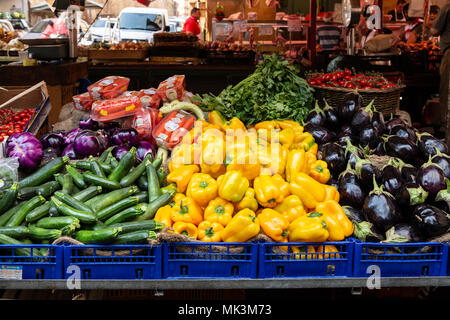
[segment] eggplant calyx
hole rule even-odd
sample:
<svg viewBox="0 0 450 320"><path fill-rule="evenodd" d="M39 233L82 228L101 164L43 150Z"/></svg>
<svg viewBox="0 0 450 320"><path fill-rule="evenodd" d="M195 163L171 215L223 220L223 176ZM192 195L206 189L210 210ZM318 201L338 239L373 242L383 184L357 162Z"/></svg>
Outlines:
<svg viewBox="0 0 450 320"><path fill-rule="evenodd" d="M408 238L401 236L396 233L395 232L395 227L393 227L386 231L386 240L380 241L383 243L404 243L409 241Z"/></svg>
<svg viewBox="0 0 450 320"><path fill-rule="evenodd" d="M319 105L317 100L315 101L315 105L314 109L311 110L311 112L316 112L318 114L323 115L321 116L325 117L325 113L321 107Z"/></svg>
<svg viewBox="0 0 450 320"><path fill-rule="evenodd" d="M325 107L321 110L331 110L334 108L330 106L325 98L323 98L323 100L325 104Z"/></svg>
<svg viewBox="0 0 450 320"><path fill-rule="evenodd" d="M383 189L383 185L378 186L377 182L376 181L376 177L377 176L373 175L373 190L369 193L369 197L371 195L382 195L382 194L391 198L394 199L394 196L390 193L384 190Z"/></svg>
<svg viewBox="0 0 450 320"><path fill-rule="evenodd" d="M428 161L421 166L421 168L426 168L430 166L434 166L442 170L443 171L442 167L440 166L436 163L432 162L432 155L430 154L428 158Z"/></svg>
<svg viewBox="0 0 450 320"><path fill-rule="evenodd" d="M424 203L426 199L428 196L428 192L421 187L423 186L420 186L416 188L407 188L407 190L410 196L410 205L416 205Z"/></svg>
<svg viewBox="0 0 450 320"><path fill-rule="evenodd" d="M348 160L346 170L343 171L339 174L338 179L342 176L348 173L354 174L357 175L355 169L354 170L351 166L350 160L349 162Z"/></svg>
<svg viewBox="0 0 450 320"><path fill-rule="evenodd" d="M438 147L434 146L433 148L435 149L436 153L436 154L432 156L432 161L433 159L433 158L438 157L443 157L445 158L450 159L450 156L447 154L441 152Z"/></svg>
<svg viewBox="0 0 450 320"><path fill-rule="evenodd" d="M371 155L373 154L375 150L372 149L368 146L370 145L367 145L361 149L363 154L365 155L363 156L367 156L366 157Z"/></svg>
<svg viewBox="0 0 450 320"><path fill-rule="evenodd" d="M364 108L367 113L368 111L368 114L369 112L371 119L375 110L374 105L374 103L375 99L371 99L373 100Z"/></svg>
<svg viewBox="0 0 450 320"><path fill-rule="evenodd" d="M348 152L352 153L356 155L357 155L357 153L358 147L352 144L349 138L345 138L346 142L345 154L346 156Z"/></svg>
<svg viewBox="0 0 450 320"><path fill-rule="evenodd" d="M359 223L353 221L354 227L354 233L353 233L356 238L362 241L366 241L367 236L375 236L375 234L371 231L373 224L367 221L363 221Z"/></svg>
<svg viewBox="0 0 450 320"><path fill-rule="evenodd" d="M355 171L358 177L361 178L361 171L364 165L370 165L371 163L370 161L366 159L362 159L355 155L356 159L355 166Z"/></svg>

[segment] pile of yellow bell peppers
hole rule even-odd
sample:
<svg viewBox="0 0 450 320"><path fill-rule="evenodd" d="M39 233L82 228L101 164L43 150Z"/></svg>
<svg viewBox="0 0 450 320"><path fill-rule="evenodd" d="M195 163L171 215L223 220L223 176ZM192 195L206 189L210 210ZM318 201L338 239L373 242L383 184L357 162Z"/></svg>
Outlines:
<svg viewBox="0 0 450 320"><path fill-rule="evenodd" d="M262 232L276 242L312 242L341 241L353 234L353 225L339 204L339 194L336 188L325 183L331 178L326 162L317 159L317 145L310 133L303 132L303 128L299 123L292 121L265 121L248 128L236 117L227 122L218 112L214 111L208 114L208 121L200 120L196 121L194 128L185 135L182 142L172 150L171 160L168 164L167 189L176 189L177 193L171 203L159 209L154 218L177 233L186 235L194 239L211 242L244 242ZM325 246L325 252L337 252L330 246ZM314 251L314 247L308 246L308 253Z"/></svg>

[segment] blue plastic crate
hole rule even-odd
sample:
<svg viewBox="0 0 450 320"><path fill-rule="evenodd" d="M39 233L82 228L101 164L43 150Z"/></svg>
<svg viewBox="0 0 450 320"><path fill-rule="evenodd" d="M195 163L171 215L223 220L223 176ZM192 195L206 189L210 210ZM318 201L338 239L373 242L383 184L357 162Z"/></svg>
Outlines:
<svg viewBox="0 0 450 320"><path fill-rule="evenodd" d="M66 279L72 277L78 272L81 279L125 279L129 280L146 279L161 279L161 260L162 250L161 246L141 245L67 245L64 249L64 274Z"/></svg>
<svg viewBox="0 0 450 320"><path fill-rule="evenodd" d="M163 278L169 279L190 278L251 278L253 279L257 277L258 249L258 244L254 243L235 243L213 242L198 243L188 242L181 242L177 243L165 243L163 246ZM223 253L213 249L217 246L223 248Z"/></svg>
<svg viewBox="0 0 450 320"><path fill-rule="evenodd" d="M64 279L63 274L63 249L61 246L49 245L27 245L0 245L0 279L26 279L30 280L37 279ZM39 252L43 250L46 252Z"/></svg>
<svg viewBox="0 0 450 320"><path fill-rule="evenodd" d="M356 241L355 244L354 267L353 273L355 277L367 277L373 274L373 270L377 270L373 266L379 267L379 275L382 277L415 277L438 276L447 276L448 252L448 246L442 243L420 242L422 243L367 243Z"/></svg>
<svg viewBox="0 0 450 320"><path fill-rule="evenodd" d="M258 278L294 278L317 277L350 277L352 273L353 251L354 241L342 241L339 242L305 243L301 242L279 243L261 243L259 253ZM337 253L323 253L325 245L332 245L336 247Z"/></svg>

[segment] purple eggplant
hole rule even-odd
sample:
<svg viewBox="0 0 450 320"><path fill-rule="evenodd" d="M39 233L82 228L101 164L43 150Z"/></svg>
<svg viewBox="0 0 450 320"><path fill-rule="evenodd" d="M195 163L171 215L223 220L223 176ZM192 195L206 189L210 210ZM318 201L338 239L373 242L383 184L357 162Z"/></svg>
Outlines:
<svg viewBox="0 0 450 320"><path fill-rule="evenodd" d="M354 132L360 132L362 128L363 128L367 125L371 124L374 110L373 106L374 102L374 100L373 100L365 107L361 108L357 111L355 113L351 121L351 125L353 133Z"/></svg>
<svg viewBox="0 0 450 320"><path fill-rule="evenodd" d="M423 240L421 235L417 229L412 225L405 223L399 223L394 226L386 231L386 239L382 242L387 243L403 243L420 242Z"/></svg>
<svg viewBox="0 0 450 320"><path fill-rule="evenodd" d="M404 183L415 183L416 181L417 171L418 171L416 167L410 164L403 162L401 159L397 158L395 160L395 164L399 171L401 172Z"/></svg>
<svg viewBox="0 0 450 320"><path fill-rule="evenodd" d="M338 130L340 126L340 122L338 113L337 109L332 107L328 104L326 100L325 101L325 106L323 110L325 114L326 118L326 126L334 130Z"/></svg>
<svg viewBox="0 0 450 320"><path fill-rule="evenodd" d="M381 135L385 134L386 126L384 119L383 113L378 111L374 111L373 113L372 120L372 125L378 130L378 134Z"/></svg>
<svg viewBox="0 0 450 320"><path fill-rule="evenodd" d="M423 155L424 159L424 160L428 159L430 155L433 156L436 154L436 149L443 153L447 154L448 152L448 148L444 141L441 140L426 132L422 133L416 133L419 148Z"/></svg>
<svg viewBox="0 0 450 320"><path fill-rule="evenodd" d="M126 128L122 129L117 129L109 138L111 145L115 146L126 145L130 147L135 146L135 147L138 145L139 141L139 136L137 131L133 128Z"/></svg>
<svg viewBox="0 0 450 320"><path fill-rule="evenodd" d="M75 144L71 143L67 145L62 152L61 156L68 156L69 158L69 159L73 160L77 159L77 156L74 150L74 145Z"/></svg>
<svg viewBox="0 0 450 320"><path fill-rule="evenodd" d="M398 204L401 210L407 215L412 212L412 208L419 204L423 204L427 200L428 192L422 188L423 187L416 183L404 183L401 187L395 196Z"/></svg>
<svg viewBox="0 0 450 320"><path fill-rule="evenodd" d="M388 192L383 190L383 186L378 186L374 177L373 182L374 188L368 195L364 200L363 211L367 217L368 221L372 223L377 231L383 234L389 229L401 221L402 216L395 199L393 195Z"/></svg>
<svg viewBox="0 0 450 320"><path fill-rule="evenodd" d="M413 212L413 223L422 234L428 239L433 237L437 237L447 232L450 227L450 219L448 214L442 210L432 205L426 204L421 204L416 206Z"/></svg>
<svg viewBox="0 0 450 320"><path fill-rule="evenodd" d="M378 156L385 156L386 154L386 152L384 148L384 143L383 141L379 141L374 151L374 154Z"/></svg>
<svg viewBox="0 0 450 320"><path fill-rule="evenodd" d="M351 168L354 169L356 164L357 158L364 158L364 154L363 153L357 146L353 145L351 141L347 139L347 145L346 143L344 154L348 163L350 163Z"/></svg>
<svg viewBox="0 0 450 320"><path fill-rule="evenodd" d="M324 127L315 125L311 123L307 123L304 127L305 131L310 133L318 144L323 144L327 143L331 141L335 138L336 134L328 129Z"/></svg>
<svg viewBox="0 0 450 320"><path fill-rule="evenodd" d="M450 179L450 157L448 154L442 153L437 147L436 149L436 153L433 157L432 155L431 161L439 166L443 170L444 174L447 179Z"/></svg>
<svg viewBox="0 0 450 320"><path fill-rule="evenodd" d="M66 146L74 142L75 139L77 135L81 132L82 132L82 129L78 128L76 128L68 132L67 133L64 137L64 146Z"/></svg>
<svg viewBox="0 0 450 320"><path fill-rule="evenodd" d="M356 156L355 171L357 175L360 180L364 190L366 193L370 192L373 188L373 180L374 176L378 182L380 174L378 169L372 163L372 162L366 159L358 158L360 157Z"/></svg>
<svg viewBox="0 0 450 320"><path fill-rule="evenodd" d="M336 143L328 143L324 145L322 153L322 158L328 165L328 167L332 176L337 176L345 169L346 165L346 161L344 151L342 147Z"/></svg>
<svg viewBox="0 0 450 320"><path fill-rule="evenodd" d="M62 135L51 133L46 133L40 140L44 149L51 148L53 149L59 154L62 150L64 143L64 139L60 136Z"/></svg>
<svg viewBox="0 0 450 320"><path fill-rule="evenodd" d="M412 128L410 128L405 125L395 125L397 126L393 126L389 132L389 135L393 135L401 137L409 140L413 143L416 144L417 142L417 138L415 132Z"/></svg>
<svg viewBox="0 0 450 320"><path fill-rule="evenodd" d="M362 148L367 147L371 149L375 149L377 147L379 140L379 136L378 129L371 124L369 124L362 128L359 134L359 144Z"/></svg>
<svg viewBox="0 0 450 320"><path fill-rule="evenodd" d="M386 125L386 131L389 132L394 126L399 125L407 125L402 119L397 117L398 118L392 118L388 121L387 121L385 125Z"/></svg>
<svg viewBox="0 0 450 320"><path fill-rule="evenodd" d="M446 189L447 185L446 184L446 179L443 171L441 167L431 161L431 155L428 162L423 164L419 169L417 173L417 181L429 194L430 200L434 200L439 191Z"/></svg>
<svg viewBox="0 0 450 320"><path fill-rule="evenodd" d="M5 150L7 158L16 157L19 163L19 169L24 172L29 173L34 171L40 166L41 160L43 156L43 151L42 144L33 134L26 132L21 133L15 133L8 137L6 141L6 146Z"/></svg>
<svg viewBox="0 0 450 320"><path fill-rule="evenodd" d="M338 190L339 186L338 179L334 177L330 177L330 178L326 184L334 187Z"/></svg>
<svg viewBox="0 0 450 320"><path fill-rule="evenodd" d="M338 183L340 196L340 205L348 205L358 209L362 208L365 196L361 183L357 175L355 170L350 167L350 163L347 164L347 169L340 174L338 179Z"/></svg>
<svg viewBox="0 0 450 320"><path fill-rule="evenodd" d="M89 116L89 117L82 119L79 122L79 128L84 130L87 129L95 131L99 129L100 127L99 122L95 121Z"/></svg>
<svg viewBox="0 0 450 320"><path fill-rule="evenodd" d="M409 140L398 136L387 136L382 138L384 141L384 148L387 155L394 157L399 158L405 162L413 164L419 164L421 160L420 159L420 155L421 155L420 151L416 145Z"/></svg>
<svg viewBox="0 0 450 320"><path fill-rule="evenodd" d="M60 151L55 149L55 148L48 147L44 149L43 150L43 156L41 160L41 166L50 161L58 157L60 153Z"/></svg>
<svg viewBox="0 0 450 320"><path fill-rule="evenodd" d="M147 154L150 153L152 156L153 159L154 152L154 148L152 144L152 143L143 140L139 142L139 143L136 150L136 159L137 163L138 163L142 162Z"/></svg>
<svg viewBox="0 0 450 320"><path fill-rule="evenodd" d="M449 212L450 210L450 180L447 179L446 182L447 188L443 190L439 191L434 200L433 205L444 211Z"/></svg>
<svg viewBox="0 0 450 320"><path fill-rule="evenodd" d="M319 107L317 100L315 102L315 107L309 112L305 121L306 122L310 123L317 126L324 126L326 123L326 116L324 110L321 110L323 109Z"/></svg>
<svg viewBox="0 0 450 320"><path fill-rule="evenodd" d="M349 124L345 124L341 126L340 131L342 133L346 135L348 135L352 136L353 134L353 132L351 126Z"/></svg>
<svg viewBox="0 0 450 320"><path fill-rule="evenodd" d="M403 184L403 180L402 175L395 162L395 158L391 158L387 164L382 168L381 173L381 178L384 189L392 195L394 195L399 191Z"/></svg>
<svg viewBox="0 0 450 320"><path fill-rule="evenodd" d="M115 160L120 161L125 154L130 150L130 147L125 145L121 146L115 146L112 150L112 155L117 159Z"/></svg>
<svg viewBox="0 0 450 320"><path fill-rule="evenodd" d="M73 143L73 148L78 159L82 159L91 156L97 156L106 149L107 144L105 139L99 131L83 130L76 137Z"/></svg>
<svg viewBox="0 0 450 320"><path fill-rule="evenodd" d="M373 228L373 224L367 221L365 216L362 210L357 209L350 206L342 206L345 213L354 226L353 236L359 240L365 242L379 242L383 240L383 237Z"/></svg>
<svg viewBox="0 0 450 320"><path fill-rule="evenodd" d="M357 144L358 142L355 138L354 136L345 134L346 133L340 132L337 137L335 142L341 146L344 147L346 147L347 143L347 140L349 140L351 144Z"/></svg>
<svg viewBox="0 0 450 320"><path fill-rule="evenodd" d="M361 107L362 101L362 96L355 92L349 92L351 93L347 93L344 97L344 103L338 110L341 121L345 123L349 123L352 119L354 115Z"/></svg>

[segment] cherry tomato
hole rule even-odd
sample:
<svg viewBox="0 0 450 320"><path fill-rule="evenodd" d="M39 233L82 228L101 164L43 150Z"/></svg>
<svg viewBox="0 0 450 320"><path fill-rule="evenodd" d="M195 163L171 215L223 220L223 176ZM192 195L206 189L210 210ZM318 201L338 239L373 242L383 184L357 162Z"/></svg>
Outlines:
<svg viewBox="0 0 450 320"><path fill-rule="evenodd" d="M14 135L14 130L13 129L9 129L7 132L7 133L10 137L13 133Z"/></svg>
<svg viewBox="0 0 450 320"><path fill-rule="evenodd" d="M315 86L313 85L317 85L317 81L313 80L311 80L310 83L310 85Z"/></svg>
<svg viewBox="0 0 450 320"><path fill-rule="evenodd" d="M344 72L345 75L351 75L351 70L349 69L345 69Z"/></svg>

